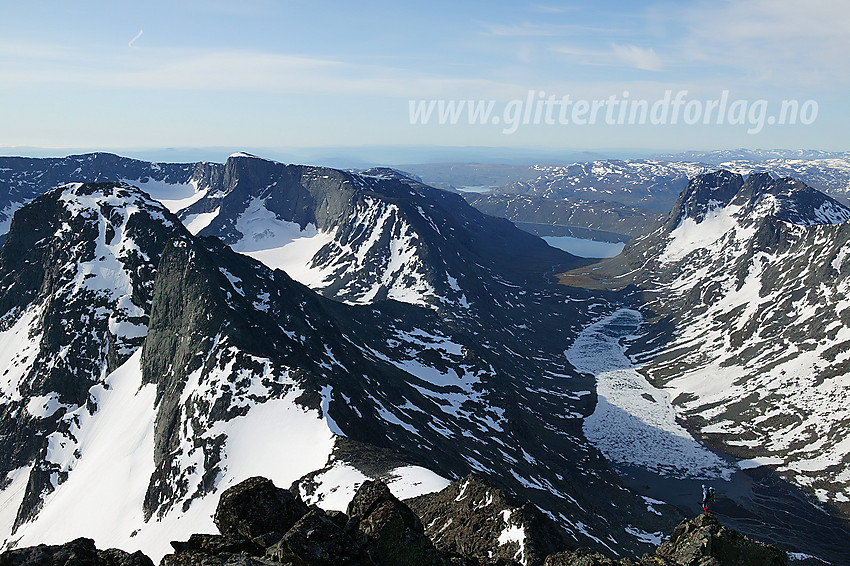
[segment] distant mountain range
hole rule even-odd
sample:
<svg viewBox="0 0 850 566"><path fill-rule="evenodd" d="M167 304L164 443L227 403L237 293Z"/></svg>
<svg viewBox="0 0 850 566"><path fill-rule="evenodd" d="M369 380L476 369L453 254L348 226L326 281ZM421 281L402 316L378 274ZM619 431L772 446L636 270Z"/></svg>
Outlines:
<svg viewBox="0 0 850 566"><path fill-rule="evenodd" d="M779 177L793 177L846 203L850 202L850 154L808 151L743 151L694 152L634 160L603 160L567 165L534 165L524 172L515 170L500 183L488 176L486 182L494 189L483 195L467 193L466 198L483 211L510 219L515 222L548 224L606 231L629 237L645 234L657 227L657 219L671 209L691 177L723 168L744 175L767 173ZM476 180L467 178L465 182L473 185ZM607 238L604 234L594 236L591 232L590 237Z"/></svg>

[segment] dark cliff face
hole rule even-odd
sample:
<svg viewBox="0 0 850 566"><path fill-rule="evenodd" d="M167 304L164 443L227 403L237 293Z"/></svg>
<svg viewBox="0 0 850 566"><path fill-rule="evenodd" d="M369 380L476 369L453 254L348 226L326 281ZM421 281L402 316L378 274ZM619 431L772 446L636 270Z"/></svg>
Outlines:
<svg viewBox="0 0 850 566"><path fill-rule="evenodd" d="M825 194L798 181L788 178L775 179L769 173L755 173L744 179L741 175L723 170L698 176L691 180L674 206L663 230L670 232L680 225L685 218L689 218L700 224L708 214L731 205L740 208L739 214L743 221L749 216L763 217L771 216L786 223L805 226L837 224L850 219L850 209Z"/></svg>
<svg viewBox="0 0 850 566"><path fill-rule="evenodd" d="M723 170L698 176L691 180L682 192L665 224L666 229L671 230L675 228L686 218L690 218L698 223L702 222L710 211L727 206L741 190L744 184L743 176Z"/></svg>

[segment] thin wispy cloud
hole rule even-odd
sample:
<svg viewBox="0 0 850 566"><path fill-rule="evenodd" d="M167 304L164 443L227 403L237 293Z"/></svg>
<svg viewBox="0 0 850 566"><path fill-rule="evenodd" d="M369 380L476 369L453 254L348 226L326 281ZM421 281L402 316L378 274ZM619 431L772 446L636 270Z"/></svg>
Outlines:
<svg viewBox="0 0 850 566"><path fill-rule="evenodd" d="M437 76L397 67L364 64L338 59L270 52L239 50L205 50L181 48L150 48L145 50L144 57L128 62L118 54L107 50L74 52L74 64L18 56L14 65L7 66L0 75L6 84L23 86L68 84L149 90L184 91L255 92L308 95L336 95L342 93L354 95L408 98L431 97L510 97L525 93L527 86L474 77ZM228 81L221 81L220 76L228 76ZM60 50L59 45L47 50Z"/></svg>
<svg viewBox="0 0 850 566"><path fill-rule="evenodd" d="M538 24L526 22L521 24L508 24L488 23L482 24L484 28L483 35L497 37L542 37L559 37L572 36L576 34L610 34L619 35L625 33L624 30L577 24Z"/></svg>
<svg viewBox="0 0 850 566"><path fill-rule="evenodd" d="M577 10L575 6L560 6L544 4L536 4L532 6L534 10L542 13L553 14L559 14Z"/></svg>
<svg viewBox="0 0 850 566"><path fill-rule="evenodd" d="M547 37L560 36L565 33L565 28L561 26L546 25L527 23L521 24L485 24L486 31L483 34L498 37Z"/></svg>
<svg viewBox="0 0 850 566"><path fill-rule="evenodd" d="M628 65L638 69L652 71L662 71L662 66L661 58L657 54L653 48L643 48L633 45L621 45L612 43L611 46L613 53L619 60Z"/></svg>
<svg viewBox="0 0 850 566"><path fill-rule="evenodd" d="M669 15L672 24L682 29L684 33L677 51L684 63L716 66L727 73L732 70L758 83L789 84L813 84L829 87L850 83L850 20L847 16L846 0L811 0L804 2L789 0L754 0L742 3L701 3L672 10Z"/></svg>
<svg viewBox="0 0 850 566"><path fill-rule="evenodd" d="M623 45L612 43L609 49L587 49L571 46L555 46L551 50L567 57L576 64L590 66L623 66L655 72L661 71L663 67L661 58L653 48L643 48L633 45Z"/></svg>

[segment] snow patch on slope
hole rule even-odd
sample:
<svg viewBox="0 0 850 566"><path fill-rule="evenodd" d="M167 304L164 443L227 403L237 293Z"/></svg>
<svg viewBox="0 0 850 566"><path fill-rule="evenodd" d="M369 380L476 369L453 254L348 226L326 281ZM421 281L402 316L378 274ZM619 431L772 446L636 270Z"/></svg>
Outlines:
<svg viewBox="0 0 850 566"><path fill-rule="evenodd" d="M143 503L149 479L154 470L153 454L155 385L141 386L140 349L102 384L92 388L91 394L100 410L93 415L84 407L78 408L72 420L72 432L77 442L72 444L63 434L53 433L49 439L48 459L70 473L67 480L45 499L43 508L35 520L22 526L16 534L17 546L43 544L60 544L81 536L93 537L100 548L119 547L130 550L151 548L141 546L144 538L131 538L131 533L144 526ZM170 537L171 533L167 530L158 534L163 539Z"/></svg>
<svg viewBox="0 0 850 566"><path fill-rule="evenodd" d="M720 208L712 208L700 223L690 217L685 217L678 226L671 232L667 247L659 259L663 263L671 262L680 260L696 249L705 248L719 240L736 226L736 217L739 207L731 206Z"/></svg>
<svg viewBox="0 0 850 566"><path fill-rule="evenodd" d="M117 547L130 551L141 550L156 562L165 554L171 552L170 541L187 538L195 532L216 532L212 519L221 491L252 476L261 475L272 479L276 485L286 488L295 480L327 464L334 442L334 436L318 412L303 408L294 400L304 393L294 386L281 398L253 401L269 393L256 375L248 389L234 403L244 401L250 405L247 413L229 420L209 423L201 438L225 437L220 468L213 491L187 502L186 510L176 503L161 517L156 516L146 523L142 505L154 467L155 385L141 385L140 349L130 359L107 378L105 384L93 386L90 393L98 408L96 413L90 414L87 407L80 407L68 418L73 438L57 433L51 434L48 459L69 474L66 482L55 481L56 489L45 498L43 509L33 522L22 525L15 537L18 546L46 543L57 544L81 536L92 537L100 548ZM191 440L181 436L180 446L174 457L190 488L187 495L193 495L205 470L203 450L191 450ZM223 367L220 375L193 376L187 385L181 405L195 396L207 397L205 389L214 389L221 394L221 378L229 377L231 368ZM11 486L2 492L4 498L18 497ZM9 538L9 531L2 531L0 537Z"/></svg>
<svg viewBox="0 0 850 566"><path fill-rule="evenodd" d="M5 234L9 232L14 214L19 209L23 207L26 203L22 202L12 202L0 211L0 234Z"/></svg>
<svg viewBox="0 0 850 566"><path fill-rule="evenodd" d="M434 492L441 491L452 483L447 479L426 468L419 466L410 465L396 468L387 475L385 482L396 497L403 500Z"/></svg>
<svg viewBox="0 0 850 566"><path fill-rule="evenodd" d="M126 179L122 179L122 181L136 186L150 195L153 199L158 201L172 213L176 213L201 199L207 194L208 190L198 190L198 182L194 178L187 183L169 183L148 178L146 182L141 182L137 180Z"/></svg>
<svg viewBox="0 0 850 566"><path fill-rule="evenodd" d="M366 198L352 214L350 228L344 238L337 229L329 232L321 231L312 223L304 226L278 218L276 214L267 208L263 198L254 197L236 220L235 228L243 236L231 246L233 250L251 257L274 269L281 269L298 282L320 291L334 284L342 283L336 295L347 303L368 304L377 300L383 291L389 299L425 306L431 301L437 300L436 292L426 279L417 244L418 238L411 226L403 219L397 206Z"/></svg>
<svg viewBox="0 0 850 566"><path fill-rule="evenodd" d="M523 565L527 565L526 548L525 550L526 535L524 527L520 524L512 524L513 512L509 510L504 510L500 513L505 526L498 538L498 542L499 546L503 546L513 544L518 547L513 559Z"/></svg>
<svg viewBox="0 0 850 566"><path fill-rule="evenodd" d="M300 484L300 493L305 502L316 505L325 510L345 511L361 484L371 478L350 464L343 462L337 462L326 470L311 477L311 493L307 493L305 483ZM387 485L393 495L402 500L442 490L450 484L449 480L424 467L409 465L396 468L379 478Z"/></svg>
<svg viewBox="0 0 850 566"><path fill-rule="evenodd" d="M17 512L24 498L32 466L28 465L12 471L6 474L6 485L0 492L0 550L5 549L7 542L15 521Z"/></svg>
<svg viewBox="0 0 850 566"><path fill-rule="evenodd" d="M183 220L183 222L188 231L194 235L196 235L210 224L218 215L220 211L220 207L218 207L214 210L209 212L187 215Z"/></svg>
<svg viewBox="0 0 850 566"><path fill-rule="evenodd" d="M28 375L33 364L40 350L40 335L33 332L39 325L42 309L35 307L29 307L10 328L0 331L0 402L18 401L22 399L20 388L24 376Z"/></svg>
<svg viewBox="0 0 850 566"><path fill-rule="evenodd" d="M313 266L313 258L325 245L333 241L335 233L319 232L314 224L309 224L303 229L296 223L279 219L275 213L267 209L264 200L255 197L250 202L247 208L236 220L236 228L243 236L239 241L231 246L233 250L251 257L274 269L281 269L298 282L314 288L321 287L327 284L328 272Z"/></svg>

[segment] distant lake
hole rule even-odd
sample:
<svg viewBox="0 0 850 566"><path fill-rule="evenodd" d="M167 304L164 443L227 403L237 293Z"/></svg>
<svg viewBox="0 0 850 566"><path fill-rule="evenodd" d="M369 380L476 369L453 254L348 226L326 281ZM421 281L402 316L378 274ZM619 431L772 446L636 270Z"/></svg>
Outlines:
<svg viewBox="0 0 850 566"><path fill-rule="evenodd" d="M463 186L457 187L457 190L461 192L478 193L486 193L491 191L496 188L496 186L477 185L475 186Z"/></svg>
<svg viewBox="0 0 850 566"><path fill-rule="evenodd" d="M560 249L577 256L587 258L607 258L617 256L624 249L625 243L614 243L564 236L547 236L542 238L551 246Z"/></svg>

